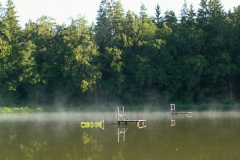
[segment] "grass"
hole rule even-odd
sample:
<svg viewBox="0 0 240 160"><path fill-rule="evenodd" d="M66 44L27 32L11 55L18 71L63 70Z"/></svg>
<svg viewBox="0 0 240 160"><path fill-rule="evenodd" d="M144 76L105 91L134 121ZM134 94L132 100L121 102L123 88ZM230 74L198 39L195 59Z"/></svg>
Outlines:
<svg viewBox="0 0 240 160"><path fill-rule="evenodd" d="M33 109L29 107L25 106L26 107L9 107L3 106L5 107L0 107L0 113L30 113L38 111L40 109Z"/></svg>

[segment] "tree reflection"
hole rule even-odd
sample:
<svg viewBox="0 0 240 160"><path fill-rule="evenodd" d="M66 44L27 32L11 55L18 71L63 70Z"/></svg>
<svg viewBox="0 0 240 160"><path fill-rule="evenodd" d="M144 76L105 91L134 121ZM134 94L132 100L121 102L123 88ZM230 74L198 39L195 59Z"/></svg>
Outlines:
<svg viewBox="0 0 240 160"><path fill-rule="evenodd" d="M97 159L101 160L102 158L102 154L103 148L102 144L99 144L98 140L93 136L89 135L88 133L84 131L81 135L81 140L76 142L78 145L71 148L66 148L65 151L65 159L69 159L74 160L84 159L88 160ZM80 141L80 145L79 143Z"/></svg>
<svg viewBox="0 0 240 160"><path fill-rule="evenodd" d="M58 146L58 142L54 141L54 145L52 142L47 143L46 141L41 141L33 140L26 142L27 141L20 142L23 140L14 134L15 135L9 135L9 139L5 141L1 141L0 146L1 150L0 155L0 160L20 160L18 159L27 160L35 160L50 159L48 160L55 159L59 159L57 160L64 159L78 160L81 159L102 159L102 155L103 147L94 136L92 136L85 132L83 132L77 141L72 142L68 144L64 143L63 149L59 144Z"/></svg>
<svg viewBox="0 0 240 160"><path fill-rule="evenodd" d="M39 159L45 150L46 142L31 141L29 144L23 144L18 141L17 135L9 135L9 138L7 143L1 143L0 148L1 148L0 157L1 160L20 160L18 159L30 160Z"/></svg>
<svg viewBox="0 0 240 160"><path fill-rule="evenodd" d="M102 145L98 143L97 139L93 138L93 136L91 136L85 132L83 132L82 135L82 142L84 145L84 158L101 159L101 153L103 149Z"/></svg>

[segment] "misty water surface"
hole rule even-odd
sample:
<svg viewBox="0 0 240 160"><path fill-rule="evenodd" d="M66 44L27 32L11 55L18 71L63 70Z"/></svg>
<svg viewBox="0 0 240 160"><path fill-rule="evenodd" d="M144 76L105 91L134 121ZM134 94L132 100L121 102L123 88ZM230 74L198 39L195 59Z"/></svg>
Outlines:
<svg viewBox="0 0 240 160"><path fill-rule="evenodd" d="M64 113L44 113L22 114L0 114L0 160L8 159L13 160L25 159L54 160L52 159L65 160L77 160L81 159L106 160L133 160L137 159L144 160L156 160L160 159L175 160L234 160L239 159L240 155L239 149L240 147L240 123L239 125L240 116L240 112L207 112L193 113L193 117L189 118L183 115L171 117L170 113L154 112L124 112L129 119L146 119L146 126L142 128L138 128L135 123L117 125L117 118L115 112L72 112L74 113L66 112ZM80 122L91 122L104 120L104 127L82 128Z"/></svg>

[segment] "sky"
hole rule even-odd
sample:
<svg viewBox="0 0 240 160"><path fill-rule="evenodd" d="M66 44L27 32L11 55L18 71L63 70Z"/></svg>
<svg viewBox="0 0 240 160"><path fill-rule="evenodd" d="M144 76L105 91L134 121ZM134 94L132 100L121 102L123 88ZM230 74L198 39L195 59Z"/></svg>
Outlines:
<svg viewBox="0 0 240 160"><path fill-rule="evenodd" d="M68 24L70 21L70 17L76 18L80 15L85 17L89 23L95 22L97 14L101 0L12 0L15 5L19 22L22 27L30 20L35 21L43 15L51 17L55 19L58 24L62 24L64 23ZM133 11L134 13L139 14L140 11L140 7L143 2L147 9L147 13L150 17L155 15L155 8L157 4L159 4L162 12L162 17L165 10L173 10L178 18L184 2L184 0L120 0L126 13L129 10ZM226 11L240 5L240 0L221 0L225 10ZM187 0L188 7L192 3L196 12L199 7L200 0ZM7 0L0 0L0 1L4 6Z"/></svg>

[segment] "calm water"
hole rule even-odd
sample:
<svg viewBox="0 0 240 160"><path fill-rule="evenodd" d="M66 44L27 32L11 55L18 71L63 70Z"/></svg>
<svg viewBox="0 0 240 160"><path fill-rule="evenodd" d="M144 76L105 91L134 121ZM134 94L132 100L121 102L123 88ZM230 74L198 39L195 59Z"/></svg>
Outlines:
<svg viewBox="0 0 240 160"><path fill-rule="evenodd" d="M146 127L138 128L135 123L117 125L115 112L107 112L101 113L97 112L93 113L49 113L27 114L0 114L0 160L81 160L174 160L237 160L240 156L240 113L230 112L223 113L217 112L211 112L193 113L193 117L189 118L182 115L171 117L170 113L152 112L124 112L129 119L146 119ZM80 124L83 121L100 121L104 119L104 128L97 127L89 128L82 128Z"/></svg>

